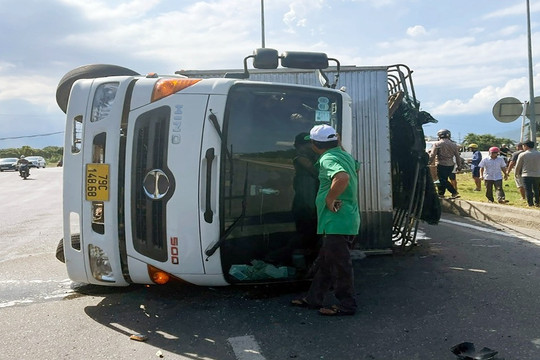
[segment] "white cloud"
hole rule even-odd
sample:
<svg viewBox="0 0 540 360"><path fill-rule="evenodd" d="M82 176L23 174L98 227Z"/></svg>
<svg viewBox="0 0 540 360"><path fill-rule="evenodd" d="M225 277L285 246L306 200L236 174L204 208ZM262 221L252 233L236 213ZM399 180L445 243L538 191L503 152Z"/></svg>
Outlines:
<svg viewBox="0 0 540 360"><path fill-rule="evenodd" d="M508 7L491 12L483 16L483 19L491 19L510 16L525 14L526 12L525 2L521 3L523 4L518 4Z"/></svg>
<svg viewBox="0 0 540 360"><path fill-rule="evenodd" d="M423 26L419 25L414 25L416 26L410 27L408 28L406 32L408 36L415 37L425 35L427 34L427 32L425 28Z"/></svg>
<svg viewBox="0 0 540 360"><path fill-rule="evenodd" d="M49 106L51 103L51 94L53 100L57 84L51 77L32 75L34 76L28 76L4 75L0 77L0 101L20 99L36 105Z"/></svg>
<svg viewBox="0 0 540 360"><path fill-rule="evenodd" d="M507 81L502 87L487 86L481 89L473 95L470 99L466 100L455 99L447 101L440 105L434 107L429 111L434 115L476 114L485 112L487 109L491 109L497 101L505 97L514 97L521 101L529 101L529 80L525 76ZM534 81L537 85L540 80L540 75L536 75Z"/></svg>
<svg viewBox="0 0 540 360"><path fill-rule="evenodd" d="M406 38L380 43L379 46L381 55L353 59L354 63L359 63L373 65L404 63L410 66L415 72L415 84L423 86L439 86L445 89L471 89L484 87L488 84L502 84L505 80L526 75L527 57L526 40L524 34L516 37L509 37L500 40L484 41L471 36L464 36L452 38L442 38L430 40L422 40L418 38ZM540 56L540 49L535 53Z"/></svg>
<svg viewBox="0 0 540 360"><path fill-rule="evenodd" d="M527 9L525 1L521 2L521 3L491 12L483 16L483 19L493 19L511 16L521 15L525 16ZM536 2L529 2L530 7L529 9L531 14L533 13L540 12L540 3Z"/></svg>
<svg viewBox="0 0 540 360"><path fill-rule="evenodd" d="M94 26L91 31L70 34L64 39L65 44L71 46L81 46L98 54L106 54L112 51L119 52L133 58L144 59L157 67L153 71L174 71L180 68L203 68L214 67L218 56L226 63L232 64L233 54L245 53L246 49L254 49L259 36L259 3L248 6L242 1L238 1L199 2L180 11L167 12L137 20L138 15L134 18L124 19L125 23L106 27ZM241 66L241 59L234 57L235 63ZM149 69L134 69L143 72ZM237 13L242 13L243 17L238 17ZM92 22L101 20L91 19Z"/></svg>
<svg viewBox="0 0 540 360"><path fill-rule="evenodd" d="M471 35L475 35L477 36L485 32L486 29L482 27L474 27L470 29L469 28L468 33Z"/></svg>
<svg viewBox="0 0 540 360"><path fill-rule="evenodd" d="M15 68L15 64L7 62L0 62L0 73L5 72L11 71L11 70Z"/></svg>
<svg viewBox="0 0 540 360"><path fill-rule="evenodd" d="M294 33L296 27L305 27L309 25L308 17L310 13L316 12L322 8L324 4L324 0L311 1L303 0L292 1L289 5L289 11L283 15L283 21L288 28L288 32Z"/></svg>
<svg viewBox="0 0 540 360"><path fill-rule="evenodd" d="M522 27L515 25L511 25L513 26L508 26L503 28L498 31L498 34L502 36L507 36L511 35L518 34L522 31Z"/></svg>
<svg viewBox="0 0 540 360"><path fill-rule="evenodd" d="M371 6L375 8L379 8L395 4L396 2L396 0L351 0L351 2L363 2L367 3Z"/></svg>
<svg viewBox="0 0 540 360"><path fill-rule="evenodd" d="M111 3L110 1L92 0L61 0L59 1L65 4L77 8L89 19L104 21L113 19L116 21L120 21L123 19L141 18L150 10L156 6L162 1L158 0L135 0L118 3L117 2Z"/></svg>

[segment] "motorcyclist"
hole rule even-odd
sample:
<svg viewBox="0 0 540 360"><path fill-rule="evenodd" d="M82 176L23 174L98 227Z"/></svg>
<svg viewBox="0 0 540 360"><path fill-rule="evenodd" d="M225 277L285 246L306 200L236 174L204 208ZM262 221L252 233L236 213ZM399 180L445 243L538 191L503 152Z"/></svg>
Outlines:
<svg viewBox="0 0 540 360"><path fill-rule="evenodd" d="M25 167L26 168L27 174L30 175L29 166L29 162L25 157L24 155L21 155L16 165L18 166L19 171L21 178L22 176L22 171Z"/></svg>

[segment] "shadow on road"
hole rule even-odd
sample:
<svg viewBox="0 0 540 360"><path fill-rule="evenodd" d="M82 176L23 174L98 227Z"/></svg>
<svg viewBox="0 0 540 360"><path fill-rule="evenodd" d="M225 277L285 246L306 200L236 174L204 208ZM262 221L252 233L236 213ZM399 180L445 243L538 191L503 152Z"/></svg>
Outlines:
<svg viewBox="0 0 540 360"><path fill-rule="evenodd" d="M529 280L540 275L536 260L540 254L539 248L523 242L508 248L508 241L478 234L473 239L455 231L443 236L440 227L429 226L425 228L429 238L421 240L414 250L404 254L370 257L354 263L360 313L352 317L329 318L318 316L315 311L289 307L289 301L307 290L307 283L266 286L251 286L212 288L185 285L159 286L136 286L99 293L106 297L96 306L87 307L85 311L93 320L127 336L137 333L148 336L148 345L191 359L236 359L226 341L231 337L253 335L261 345L265 359L406 359L456 359L449 348L465 341L475 342L479 347L486 346L517 359L537 358L538 349L534 344L538 339L535 304L540 294L539 287L531 288Z"/></svg>

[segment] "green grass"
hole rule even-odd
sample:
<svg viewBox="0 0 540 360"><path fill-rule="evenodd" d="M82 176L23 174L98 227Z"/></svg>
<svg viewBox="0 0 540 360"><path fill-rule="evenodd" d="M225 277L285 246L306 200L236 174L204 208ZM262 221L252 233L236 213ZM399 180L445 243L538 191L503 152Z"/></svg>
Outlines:
<svg viewBox="0 0 540 360"><path fill-rule="evenodd" d="M458 190L462 200L474 201L487 203L488 201L485 195L485 186L482 180L482 191L477 192L473 191L475 188L475 184L470 172L465 173L461 173L456 176ZM507 180L503 180L503 188L505 193L505 197L509 202L507 205L515 207L525 208L529 208L526 201L521 199L521 195L516 187L513 170ZM493 190L495 199L496 199L496 192L495 189ZM540 208L532 208L536 209L540 210Z"/></svg>

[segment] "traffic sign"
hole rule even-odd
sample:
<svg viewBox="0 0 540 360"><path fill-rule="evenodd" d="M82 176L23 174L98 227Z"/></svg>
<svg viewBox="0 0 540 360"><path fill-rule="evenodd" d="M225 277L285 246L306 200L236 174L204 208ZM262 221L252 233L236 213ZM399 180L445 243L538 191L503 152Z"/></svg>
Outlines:
<svg viewBox="0 0 540 360"><path fill-rule="evenodd" d="M507 123L513 122L521 116L523 112L523 105L521 101L515 98L511 97L506 97L499 100L493 107L492 113L496 120L500 122Z"/></svg>
<svg viewBox="0 0 540 360"><path fill-rule="evenodd" d="M534 98L535 108L535 119L539 119L540 117L540 96L538 96ZM530 106L527 106L526 111L526 115L530 120L530 115L531 111L530 110ZM538 120L537 121L538 123Z"/></svg>

